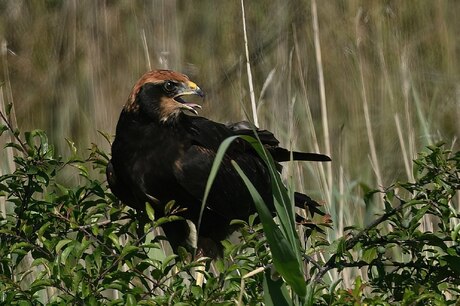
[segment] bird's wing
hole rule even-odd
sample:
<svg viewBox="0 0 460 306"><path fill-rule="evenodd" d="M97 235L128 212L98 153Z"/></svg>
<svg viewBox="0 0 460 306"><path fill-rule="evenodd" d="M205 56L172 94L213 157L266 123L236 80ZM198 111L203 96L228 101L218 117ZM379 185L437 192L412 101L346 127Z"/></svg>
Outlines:
<svg viewBox="0 0 460 306"><path fill-rule="evenodd" d="M237 218L243 218L251 207L252 199L249 194L246 187L231 163L231 159L237 163L255 186L270 209L274 210L270 179L267 167L263 161L246 141L237 138L229 148L221 163L219 171L215 179L208 201L210 209L214 209L223 214ZM180 184L195 197L201 200L203 196L208 177L219 146L223 140L234 135L254 135L253 129L244 122L231 125L224 125L199 117L195 117L189 127L193 131L192 141L193 145L189 148L175 164L175 175ZM290 160L290 151L278 146L278 141L271 132L264 130L256 130L263 144L277 162ZM293 152L294 160L329 161L329 157L321 154L297 152ZM306 196L301 198L296 195L295 204L300 207L308 206L312 212L316 211L317 203ZM243 216L235 216L239 212L245 212Z"/></svg>
<svg viewBox="0 0 460 306"><path fill-rule="evenodd" d="M136 198L132 192L128 188L124 188L122 187L125 182L121 182L122 179L119 178L115 171L115 170L111 160L107 166L106 171L106 175L108 184L113 194L120 200L125 203L129 204L134 205L134 199Z"/></svg>
<svg viewBox="0 0 460 306"><path fill-rule="evenodd" d="M257 133L257 137L265 147L270 153L275 161L282 162L291 160L291 152L288 150L279 146L279 140L275 137L273 133L267 130L259 129L253 126L250 122L246 121L242 121L225 125L236 134L241 135L247 135L255 137L255 132ZM332 160L327 156L322 154L305 152L300 152L292 151L292 159L302 161L311 161L326 162Z"/></svg>
<svg viewBox="0 0 460 306"><path fill-rule="evenodd" d="M224 156L212 186L208 199L208 208L221 215L226 217L230 220L235 218L246 219L248 215L254 211L252 204L252 200L246 186L230 161L233 160L240 166L265 199L270 200L270 181L268 172L262 161L252 155L244 154L236 154L233 152ZM193 145L186 151L182 157L175 162L174 174L177 180L182 186L185 189L196 198L202 200L210 172L216 155L215 151L199 145Z"/></svg>
<svg viewBox="0 0 460 306"><path fill-rule="evenodd" d="M275 137L273 133L267 130L262 130L257 128L251 123L247 121L238 122L225 125L236 134L241 135L247 135L255 137L254 131L256 131L258 137L262 143L267 147L277 147L279 144L279 140Z"/></svg>
<svg viewBox="0 0 460 306"><path fill-rule="evenodd" d="M230 219L245 218L254 211L251 197L244 183L231 162L233 160L239 165L267 202L271 206L270 179L268 171L263 161L256 155L245 141L237 139L231 145L224 156L213 184L208 199L208 208ZM225 126L205 119L195 119L193 123L194 132L191 136L191 145L174 164L174 174L178 182L191 194L198 199L202 200L210 172L218 149L221 142L228 137L235 134Z"/></svg>

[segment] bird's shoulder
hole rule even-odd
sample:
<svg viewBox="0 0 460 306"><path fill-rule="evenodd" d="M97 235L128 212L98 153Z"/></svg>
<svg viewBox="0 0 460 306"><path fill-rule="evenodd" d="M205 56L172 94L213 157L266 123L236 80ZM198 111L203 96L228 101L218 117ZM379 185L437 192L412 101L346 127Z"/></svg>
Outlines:
<svg viewBox="0 0 460 306"><path fill-rule="evenodd" d="M202 148L202 150L212 151L216 152L223 141L227 138L237 134L225 125L208 119L203 117L195 116L188 116L184 123L184 127L188 133L188 137L192 145L198 146Z"/></svg>
<svg viewBox="0 0 460 306"><path fill-rule="evenodd" d="M240 122L224 124L213 121L203 117L193 116L189 116L188 121L185 125L188 131L193 144L200 145L208 149L216 150L225 139L232 136L251 136L259 139L262 144L268 149L279 145L279 141L271 131L259 129L247 121L240 121ZM252 150L251 146L243 139L235 139L233 142L231 147L232 151L243 152L247 153Z"/></svg>

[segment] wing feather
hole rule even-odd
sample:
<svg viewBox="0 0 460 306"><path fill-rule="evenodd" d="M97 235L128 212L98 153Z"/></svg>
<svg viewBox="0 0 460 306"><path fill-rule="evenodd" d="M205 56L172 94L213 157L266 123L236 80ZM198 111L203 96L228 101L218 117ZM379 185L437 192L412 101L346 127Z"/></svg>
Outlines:
<svg viewBox="0 0 460 306"><path fill-rule="evenodd" d="M230 148L229 153L225 155L220 166L208 197L208 204L207 208L220 215L224 216L230 220L235 219L246 219L248 215L255 212L252 203L252 199L244 183L232 165L230 160L235 160L240 166L248 177L253 181L264 199L271 206L270 182L269 175L262 161L252 155L235 153L235 148ZM210 171L216 155L216 151L197 145L192 145L179 160L175 161L174 174L177 180L182 187L195 197L202 200Z"/></svg>

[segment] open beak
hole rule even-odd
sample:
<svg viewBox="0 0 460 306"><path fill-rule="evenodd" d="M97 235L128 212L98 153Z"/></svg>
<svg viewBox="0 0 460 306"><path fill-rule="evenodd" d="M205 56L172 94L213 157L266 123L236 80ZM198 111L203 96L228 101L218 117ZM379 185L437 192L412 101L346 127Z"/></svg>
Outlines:
<svg viewBox="0 0 460 306"><path fill-rule="evenodd" d="M182 104L181 107L182 109L187 110L195 114L196 115L198 115L198 109L201 109L201 105L185 101L182 97L189 95L196 95L200 97L204 98L204 93L194 82L188 81L185 85L182 90L181 90L173 97L175 101L176 101Z"/></svg>

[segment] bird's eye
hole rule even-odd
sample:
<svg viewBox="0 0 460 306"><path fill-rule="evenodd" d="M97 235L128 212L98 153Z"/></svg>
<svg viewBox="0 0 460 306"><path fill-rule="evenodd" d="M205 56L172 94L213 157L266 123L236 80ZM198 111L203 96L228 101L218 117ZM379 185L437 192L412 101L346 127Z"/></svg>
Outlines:
<svg viewBox="0 0 460 306"><path fill-rule="evenodd" d="M176 84L174 82L170 81L166 81L163 85L163 89L164 88L166 92L171 92L175 90Z"/></svg>

